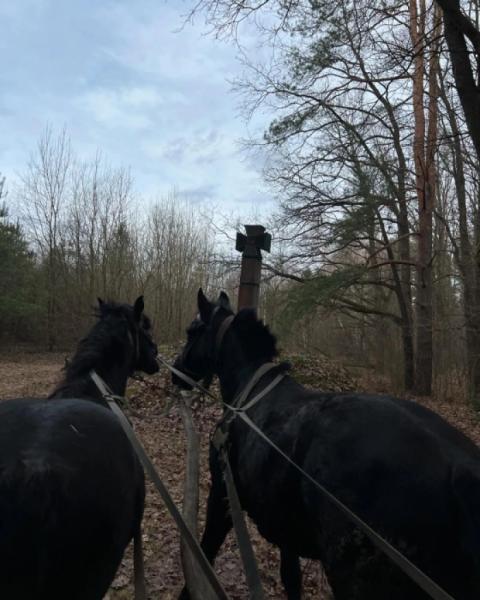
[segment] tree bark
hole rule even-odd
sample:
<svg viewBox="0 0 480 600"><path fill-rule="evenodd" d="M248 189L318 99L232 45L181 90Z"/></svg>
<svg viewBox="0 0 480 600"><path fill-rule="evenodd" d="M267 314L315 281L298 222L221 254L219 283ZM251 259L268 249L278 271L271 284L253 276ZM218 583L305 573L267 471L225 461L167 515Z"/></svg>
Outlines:
<svg viewBox="0 0 480 600"><path fill-rule="evenodd" d="M475 253L470 232L468 226L468 221L464 157L457 117L442 82L440 88L442 100L445 106L450 128L449 144L453 159L453 173L458 211L459 231L459 238L458 245L453 253L454 259L460 272L463 291L463 306L466 334L466 351L470 396L473 401L480 404L480 298L475 261Z"/></svg>
<svg viewBox="0 0 480 600"><path fill-rule="evenodd" d="M437 4L442 8L445 36L450 54L454 77L457 90L464 112L469 133L474 145L478 158L480 158L480 90L476 82L467 45L467 38L473 46L477 64L480 58L480 33L472 21L461 12L459 0L437 0Z"/></svg>
<svg viewBox="0 0 480 600"><path fill-rule="evenodd" d="M433 40L430 47L430 58L428 64L428 132L426 132L424 100L425 44L425 25L427 14L425 0L420 0L417 8L417 0L410 0L410 32L414 54L413 97L413 108L415 125L414 136L414 156L416 189L418 201L418 233L416 299L416 329L417 339L415 381L415 392L421 395L430 395L432 390L433 356L433 347L432 324L433 320L432 301L433 294L432 259L432 221L435 202L435 180L436 176L435 159L437 140L438 100L438 41L439 26L438 9L435 5L433 17Z"/></svg>

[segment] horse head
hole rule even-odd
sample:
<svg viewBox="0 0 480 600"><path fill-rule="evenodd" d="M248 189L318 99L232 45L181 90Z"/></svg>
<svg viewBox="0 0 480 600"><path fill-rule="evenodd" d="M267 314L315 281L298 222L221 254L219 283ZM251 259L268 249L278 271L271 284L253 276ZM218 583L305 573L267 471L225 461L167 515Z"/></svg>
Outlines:
<svg viewBox="0 0 480 600"><path fill-rule="evenodd" d="M157 346L153 340L151 322L149 318L144 312L144 301L143 296L139 296L133 305L105 302L100 298L98 298L100 320L110 319L108 318L118 319L119 326L126 336L124 339L124 346L129 349L130 357L130 372L138 371L142 371L148 374L152 374L158 371L159 367L156 358L158 351Z"/></svg>
<svg viewBox="0 0 480 600"><path fill-rule="evenodd" d="M209 301L203 292L201 287L197 295L198 313L187 329L187 341L174 363L175 367L196 381L211 378L215 371L216 356L219 342L218 335L223 322L233 314L228 296L225 292L221 292L216 302ZM186 389L190 389L190 385L173 373L172 378L173 383Z"/></svg>

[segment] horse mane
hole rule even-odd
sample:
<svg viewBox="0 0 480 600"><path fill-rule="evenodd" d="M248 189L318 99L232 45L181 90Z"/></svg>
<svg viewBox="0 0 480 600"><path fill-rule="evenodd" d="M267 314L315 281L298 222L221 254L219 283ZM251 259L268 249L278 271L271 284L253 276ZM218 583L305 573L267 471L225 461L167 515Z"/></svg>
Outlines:
<svg viewBox="0 0 480 600"><path fill-rule="evenodd" d="M74 355L64 366L65 374L63 379L53 392L50 397L56 396L73 381L85 376L93 368L99 370L103 367L107 367L123 360L124 356L126 335L128 330L128 320L133 317L132 309L127 305L114 302L105 302L94 312L95 316L99 319L88 333L79 343Z"/></svg>
<svg viewBox="0 0 480 600"><path fill-rule="evenodd" d="M276 338L270 331L268 326L258 319L255 310L247 308L240 310L236 315L231 326L234 331L239 341L242 348L252 361L256 362L265 361L271 361L278 353L276 346Z"/></svg>

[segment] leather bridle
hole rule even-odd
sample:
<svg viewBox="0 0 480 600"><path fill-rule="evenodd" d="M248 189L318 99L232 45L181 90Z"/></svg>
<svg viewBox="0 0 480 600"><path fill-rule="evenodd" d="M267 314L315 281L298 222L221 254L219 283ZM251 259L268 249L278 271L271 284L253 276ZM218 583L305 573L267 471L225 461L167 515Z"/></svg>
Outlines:
<svg viewBox="0 0 480 600"><path fill-rule="evenodd" d="M214 365L213 370L218 363L221 346L225 335L236 315L232 314L226 317L221 323L215 336L213 351L213 361ZM182 355L182 363L185 363L193 348L194 348L198 338L193 340L192 344L186 347ZM186 373L192 377L198 377L201 379L207 376L198 376L198 374L182 365L182 368ZM213 322L215 317L222 307L218 306L213 311L210 320L210 327L213 327ZM207 328L209 326L204 323Z"/></svg>

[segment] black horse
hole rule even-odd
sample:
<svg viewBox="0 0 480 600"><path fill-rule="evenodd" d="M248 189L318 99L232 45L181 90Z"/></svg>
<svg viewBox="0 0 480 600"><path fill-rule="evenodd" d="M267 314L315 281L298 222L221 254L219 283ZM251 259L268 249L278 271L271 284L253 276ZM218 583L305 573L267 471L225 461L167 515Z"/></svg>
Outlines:
<svg viewBox="0 0 480 600"><path fill-rule="evenodd" d="M0 598L7 600L101 600L114 577L128 542L139 532L143 514L145 490L143 470L115 415L111 412L89 376L90 369L95 369L117 395L124 395L128 376L138 369L150 374L158 370L156 359L157 349L151 337L149 320L143 313L143 298L139 297L134 305L100 302L99 319L90 332L80 343L75 355L66 368L66 377L48 399L22 398L0 402Z"/></svg>
<svg viewBox="0 0 480 600"><path fill-rule="evenodd" d="M307 390L287 375L280 383L248 411L250 418L288 455L311 476L322 484L457 600L478 600L480 596L480 451L472 442L434 413L412 402L381 395L325 393ZM428 596L392 563L316 489L238 417L231 424L227 448L241 504L266 539L280 548L282 580L290 600L301 598L301 576L299 557L318 559L322 562L336 600L425 600ZM196 380L218 374L223 400L230 403L244 387L257 369L276 355L275 338L251 310L242 310L234 318L219 341L219 327L232 312L226 295L222 293L215 304L208 301L200 289L198 300L199 315L189 326L187 343L175 366ZM209 560L214 560L231 525L218 453L211 444L210 463L212 481L202 546ZM266 387L287 366L280 364L256 385L250 397ZM185 589L181 597L189 597Z"/></svg>

